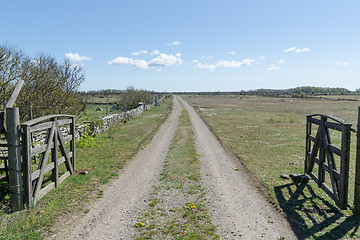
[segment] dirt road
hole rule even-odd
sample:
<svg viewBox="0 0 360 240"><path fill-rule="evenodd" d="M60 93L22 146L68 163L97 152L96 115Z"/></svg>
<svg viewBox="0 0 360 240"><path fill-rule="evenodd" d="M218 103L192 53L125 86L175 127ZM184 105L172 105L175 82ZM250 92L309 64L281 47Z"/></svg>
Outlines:
<svg viewBox="0 0 360 240"><path fill-rule="evenodd" d="M287 221L269 205L264 196L260 194L251 182L245 171L242 170L238 160L227 154L222 146L203 121L191 106L183 101L186 109L189 113L196 139L198 153L203 156L200 158L201 164L201 172L204 184L208 191L208 199L211 199L210 210L214 224L218 226L218 229L221 239L281 239L282 236L286 239L297 239Z"/></svg>
<svg viewBox="0 0 360 240"><path fill-rule="evenodd" d="M134 223L137 219L137 214L148 197L153 185L158 181L160 173L162 169L162 164L168 151L170 143L174 135L181 109L178 101L174 101L172 112L149 144L142 150L125 166L119 176L104 192L103 196L92 208L79 225L72 232L68 239L131 239L134 232Z"/></svg>
<svg viewBox="0 0 360 240"><path fill-rule="evenodd" d="M221 239L282 239L297 239L286 220L271 207L263 197L250 182L245 172L237 170L242 167L230 156L226 152L218 141L192 107L183 102L186 109L189 113L196 138L196 146L201 157L201 172L204 184L208 191L208 198L212 204L208 206L214 223L217 227ZM131 239L135 231L134 225L139 212L144 206L152 187L159 181L159 176L171 142L175 132L181 108L178 100L175 96L172 113L146 148L139 152L133 160L128 163L118 177L104 192L103 198L99 200L76 228L75 227L67 239Z"/></svg>

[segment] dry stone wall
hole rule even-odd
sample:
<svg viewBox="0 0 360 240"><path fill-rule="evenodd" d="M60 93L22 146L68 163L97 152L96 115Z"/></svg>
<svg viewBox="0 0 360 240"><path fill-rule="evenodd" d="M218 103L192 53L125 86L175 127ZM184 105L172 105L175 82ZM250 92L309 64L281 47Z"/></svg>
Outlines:
<svg viewBox="0 0 360 240"><path fill-rule="evenodd" d="M95 122L86 122L83 124L77 124L75 127L75 138L78 139L83 138L88 130L92 136L94 136L110 128L110 127L118 124L126 119L130 119L140 114L144 111L148 110L156 104L148 104L146 105L142 105L137 108L118 114L109 115L102 118ZM45 141L47 131L43 131L39 132L33 134L33 141L35 146L39 145ZM70 133L70 126L65 126L60 128L64 136L69 135ZM164 100L164 97L158 99L158 104Z"/></svg>
<svg viewBox="0 0 360 240"><path fill-rule="evenodd" d="M79 125L76 126L76 139L83 137L87 130L90 129L92 134L92 135L96 135L110 128L111 126L116 125L122 122L126 119L130 119L136 116L141 114L144 110L146 111L148 110L156 104L148 104L146 105L142 105L135 109L134 109L118 114L109 115L99 119L99 124L96 125L89 122ZM162 97L157 100L157 103L161 103L164 99L166 97Z"/></svg>

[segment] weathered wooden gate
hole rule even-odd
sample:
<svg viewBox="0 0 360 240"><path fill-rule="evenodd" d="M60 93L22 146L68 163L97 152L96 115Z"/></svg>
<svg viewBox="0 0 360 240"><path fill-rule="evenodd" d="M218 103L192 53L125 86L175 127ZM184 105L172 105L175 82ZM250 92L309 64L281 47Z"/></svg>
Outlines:
<svg viewBox="0 0 360 240"><path fill-rule="evenodd" d="M25 123L21 124L22 144L23 177L24 195L24 203L28 206L35 204L42 197L53 188L56 187L71 174L74 172L75 166L75 117L68 115L51 115L32 120ZM44 140L36 143L35 138Z"/></svg>
<svg viewBox="0 0 360 240"><path fill-rule="evenodd" d="M351 124L332 116L321 114L307 115L306 140L305 173L309 175L335 202L340 209L347 209L348 195L349 167L350 153L350 146ZM341 147L339 148L332 144L332 139L330 135L330 129L341 133ZM330 178L331 188L325 182L326 171ZM313 125L317 126L316 135L312 135ZM313 173L315 162L318 166L318 170L317 173ZM338 167L336 163L336 158L341 159Z"/></svg>

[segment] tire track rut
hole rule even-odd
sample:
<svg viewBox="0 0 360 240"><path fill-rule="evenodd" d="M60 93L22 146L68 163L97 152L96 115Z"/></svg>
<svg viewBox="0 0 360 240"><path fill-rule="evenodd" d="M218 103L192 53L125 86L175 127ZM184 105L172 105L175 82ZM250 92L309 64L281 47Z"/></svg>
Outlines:
<svg viewBox="0 0 360 240"><path fill-rule="evenodd" d="M272 208L261 193L251 184L250 180L245 172L241 170L241 166L239 160L235 159L228 154L200 117L188 103L180 99L189 113L196 139L196 143L201 162L201 172L204 183L204 187L208 190L208 194L207 198L212 200L209 206L210 213L212 216L213 224L218 226L218 232L221 239L280 239L283 237L286 239L297 239L286 219Z"/></svg>
<svg viewBox="0 0 360 240"><path fill-rule="evenodd" d="M177 126L181 108L178 100L174 97L173 108L168 118L148 145L142 150L127 164L119 175L104 192L103 198L99 199L92 207L90 211L82 220L67 239L131 239L134 233L134 223L136 220L137 213L141 206L147 198L152 189L152 186L158 181L164 159L165 159Z"/></svg>

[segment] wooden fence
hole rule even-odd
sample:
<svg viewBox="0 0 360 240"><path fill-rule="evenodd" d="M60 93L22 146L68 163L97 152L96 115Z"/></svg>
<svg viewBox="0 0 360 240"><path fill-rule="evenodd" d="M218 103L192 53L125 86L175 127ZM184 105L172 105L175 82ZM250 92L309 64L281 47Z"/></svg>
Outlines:
<svg viewBox="0 0 360 240"><path fill-rule="evenodd" d="M51 115L32 120L25 123L21 124L22 146L23 175L24 197L24 201L25 205L30 206L34 204L49 191L57 186L71 174L74 172L75 166L75 117L68 115ZM33 146L34 143L33 138L33 134L46 134L45 141L37 146ZM65 125L70 126L70 132L66 134L60 129L64 129Z"/></svg>
<svg viewBox="0 0 360 240"><path fill-rule="evenodd" d="M350 155L350 148L351 124L332 116L321 114L307 115L306 137L305 173L309 175L335 202L341 209L347 209L348 195L349 167ZM340 132L340 147L336 147L332 140L331 131L334 135L336 132ZM326 184L326 176L328 174L331 187ZM318 166L317 173L313 172L315 163ZM316 136L312 134L316 132ZM337 158L341 161L336 161Z"/></svg>

